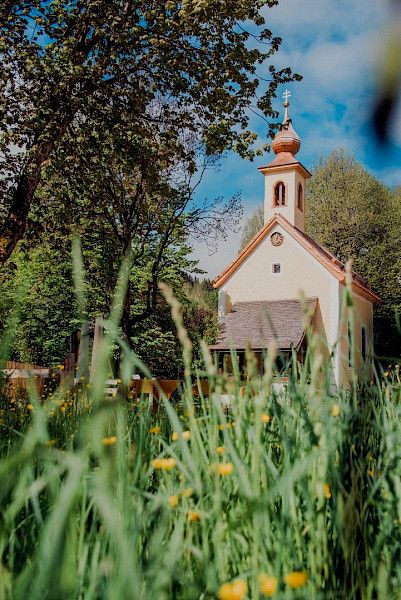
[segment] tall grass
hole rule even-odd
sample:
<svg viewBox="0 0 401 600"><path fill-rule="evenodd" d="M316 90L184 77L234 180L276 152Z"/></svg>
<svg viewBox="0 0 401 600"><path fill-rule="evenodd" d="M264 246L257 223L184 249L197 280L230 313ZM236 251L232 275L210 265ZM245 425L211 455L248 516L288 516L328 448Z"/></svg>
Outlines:
<svg viewBox="0 0 401 600"><path fill-rule="evenodd" d="M164 293L172 305L184 351L185 381L177 404L163 400L156 416L145 398L132 404L121 398L105 402L102 391L108 374L107 356L117 341L123 354L121 372L124 383L138 370L147 371L118 336L117 328L122 298L117 294L106 338L97 359L95 381L83 384L73 399L67 387L60 389L43 404L32 389L25 429L5 421L2 426L0 470L0 599L130 599L261 598L272 594L276 599L314 598L381 599L400 598L401 574L401 457L400 378L397 370L383 382L376 376L374 385L363 384L351 394L345 391L331 392L329 382L321 381L312 366L321 362L311 342L305 368L294 363L285 393L277 395L272 385L274 349L266 354L264 376L258 376L252 354L247 355L249 379L244 387L239 373L234 373L232 406L226 412L219 399L227 385L226 375L218 375L205 349L211 395L194 400L190 342L182 329L179 308L165 288ZM119 286L123 295L124 275Z"/></svg>

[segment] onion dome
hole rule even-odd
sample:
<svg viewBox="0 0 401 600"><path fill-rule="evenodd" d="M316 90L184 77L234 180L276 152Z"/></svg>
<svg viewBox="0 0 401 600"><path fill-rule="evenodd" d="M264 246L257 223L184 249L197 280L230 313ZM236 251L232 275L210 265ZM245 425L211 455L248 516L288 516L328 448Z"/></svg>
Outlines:
<svg viewBox="0 0 401 600"><path fill-rule="evenodd" d="M289 101L287 100L290 94L287 90L284 95L285 99L284 105L285 109L284 119L279 131L274 138L272 145L273 151L277 154L284 152L292 154L294 156L299 150L301 146L301 142L300 138L294 129L288 114Z"/></svg>

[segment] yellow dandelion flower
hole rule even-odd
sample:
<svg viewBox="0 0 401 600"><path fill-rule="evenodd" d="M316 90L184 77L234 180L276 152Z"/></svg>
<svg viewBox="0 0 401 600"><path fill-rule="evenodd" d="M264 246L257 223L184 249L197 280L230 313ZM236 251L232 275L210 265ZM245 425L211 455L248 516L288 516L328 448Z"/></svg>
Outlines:
<svg viewBox="0 0 401 600"><path fill-rule="evenodd" d="M185 498L189 498L193 493L193 489L189 487L190 488L186 488L182 493L182 496Z"/></svg>
<svg viewBox="0 0 401 600"><path fill-rule="evenodd" d="M160 433L161 428L159 427L161 426L155 426L151 428L150 428L149 432L152 434L156 434Z"/></svg>
<svg viewBox="0 0 401 600"><path fill-rule="evenodd" d="M332 416L334 417L338 417L340 414L341 410L339 405L338 404L334 404L332 407Z"/></svg>
<svg viewBox="0 0 401 600"><path fill-rule="evenodd" d="M59 368L59 370L63 371L64 369L64 365L60 364L58 368Z"/></svg>
<svg viewBox="0 0 401 600"><path fill-rule="evenodd" d="M168 503L170 508L173 508L177 506L179 499L178 495L173 495L168 498Z"/></svg>
<svg viewBox="0 0 401 600"><path fill-rule="evenodd" d="M243 600L247 591L247 582L241 579L237 579L230 583L226 583L221 586L219 590L218 595L219 600Z"/></svg>
<svg viewBox="0 0 401 600"><path fill-rule="evenodd" d="M287 585L293 589L297 589L306 585L308 577L307 573L304 571L293 571L284 577L284 580Z"/></svg>
<svg viewBox="0 0 401 600"><path fill-rule="evenodd" d="M189 430L185 431L183 431L181 435L177 432L173 432L172 435L172 441L177 441L180 437L183 439L188 441L191 437L191 434Z"/></svg>
<svg viewBox="0 0 401 600"><path fill-rule="evenodd" d="M173 469L173 468L176 464L176 460L173 458L162 458L158 459L152 459L151 463L155 470L156 469L164 470L169 471Z"/></svg>
<svg viewBox="0 0 401 600"><path fill-rule="evenodd" d="M30 404L27 404L27 409L30 411L34 410L33 409L33 408L32 404L28 403Z"/></svg>
<svg viewBox="0 0 401 600"><path fill-rule="evenodd" d="M388 377L389 376L389 372L387 371L386 371L383 373L384 377Z"/></svg>
<svg viewBox="0 0 401 600"><path fill-rule="evenodd" d="M109 436L111 437L106 437L102 439L102 444L105 446L109 446L114 445L117 441L117 437L115 436Z"/></svg>
<svg viewBox="0 0 401 600"><path fill-rule="evenodd" d="M225 448L224 446L220 446L216 448L216 453L219 455L224 455L225 453Z"/></svg>
<svg viewBox="0 0 401 600"><path fill-rule="evenodd" d="M187 515L188 520L191 522L198 522L201 520L201 516L199 512L195 511L189 511Z"/></svg>
<svg viewBox="0 0 401 600"><path fill-rule="evenodd" d="M259 576L260 593L268 597L272 596L276 593L278 585L278 581L274 576L270 576L262 572Z"/></svg>
<svg viewBox="0 0 401 600"><path fill-rule="evenodd" d="M234 468L232 463L222 463L218 465L218 474L222 476L230 475L233 471L233 467Z"/></svg>
<svg viewBox="0 0 401 600"><path fill-rule="evenodd" d="M269 423L272 419L272 417L266 413L262 413L260 416L260 421L264 424L265 424Z"/></svg>
<svg viewBox="0 0 401 600"><path fill-rule="evenodd" d="M326 499L330 499L331 497L331 492L330 485L328 483L324 483L323 486L323 491L326 498Z"/></svg>
<svg viewBox="0 0 401 600"><path fill-rule="evenodd" d="M225 423L227 424L222 424L218 425L219 432L220 431L233 429L232 428L234 424L234 423Z"/></svg>

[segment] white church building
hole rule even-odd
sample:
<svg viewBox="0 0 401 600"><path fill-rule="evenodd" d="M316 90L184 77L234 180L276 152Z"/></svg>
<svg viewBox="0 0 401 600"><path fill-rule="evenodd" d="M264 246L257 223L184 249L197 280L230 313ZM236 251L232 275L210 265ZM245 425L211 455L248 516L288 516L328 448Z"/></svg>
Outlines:
<svg viewBox="0 0 401 600"><path fill-rule="evenodd" d="M309 316L309 325L321 343L321 348L330 356L333 381L339 385L346 385L350 380L351 363L356 365L360 375L370 368L373 345L373 305L381 300L368 286L365 280L356 273L350 273L353 301L353 320L349 319L348 309L344 302L346 279L345 265L305 233L305 182L311 175L296 157L301 145L288 114L288 92L285 92L285 118L271 145L276 157L268 165L258 168L264 178L264 226L212 283L219 291L219 316L221 331L218 340L209 348L219 356L220 364L228 365L231 361L230 352L234 348L241 363L247 346L255 352L262 371L264 351L273 341L284 359L295 350L301 362L307 346L305 307ZM351 337L354 341L354 356L351 357ZM353 336L349 326L353 322Z"/></svg>

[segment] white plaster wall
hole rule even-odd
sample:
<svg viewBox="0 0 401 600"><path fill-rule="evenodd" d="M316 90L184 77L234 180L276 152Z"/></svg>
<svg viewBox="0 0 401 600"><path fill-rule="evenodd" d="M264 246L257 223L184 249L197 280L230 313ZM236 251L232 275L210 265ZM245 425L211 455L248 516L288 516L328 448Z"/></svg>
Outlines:
<svg viewBox="0 0 401 600"><path fill-rule="evenodd" d="M355 356L354 358L359 377L362 378L366 368L366 374L369 378L372 372L370 359L368 359L365 364L362 358L362 326L366 327L367 335L367 354L369 358L373 353L373 304L358 294L353 294L353 307L352 307L354 327L355 349ZM348 339L348 330L349 308L344 306L344 286L341 286L340 296L342 321L341 326L340 353L340 376L341 380L344 385L349 385L351 378L351 370L349 366L348 353L349 348Z"/></svg>

